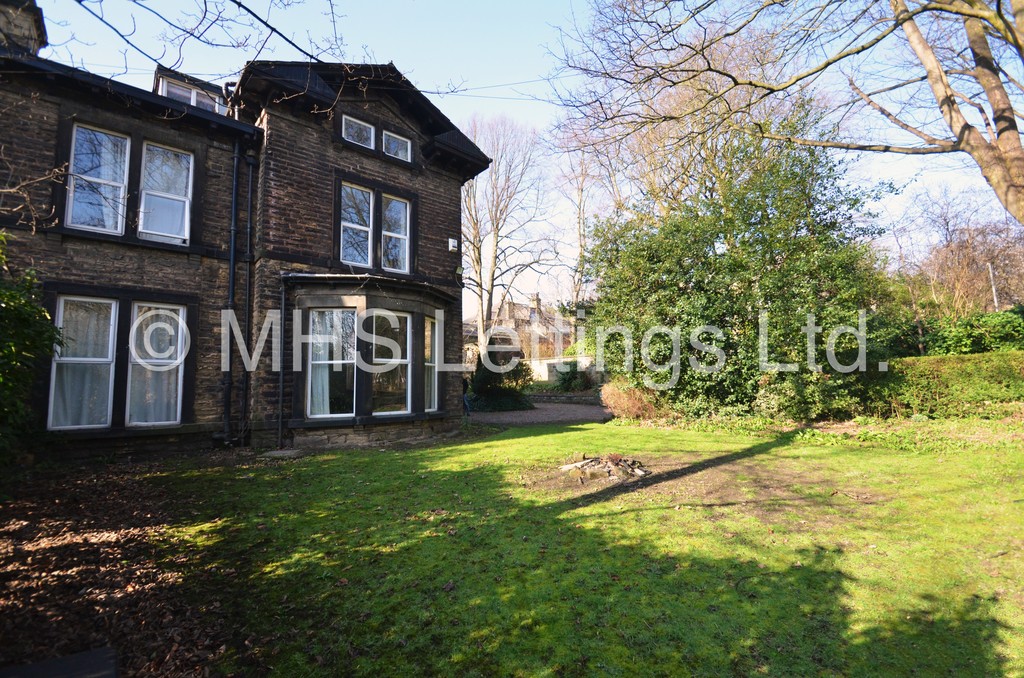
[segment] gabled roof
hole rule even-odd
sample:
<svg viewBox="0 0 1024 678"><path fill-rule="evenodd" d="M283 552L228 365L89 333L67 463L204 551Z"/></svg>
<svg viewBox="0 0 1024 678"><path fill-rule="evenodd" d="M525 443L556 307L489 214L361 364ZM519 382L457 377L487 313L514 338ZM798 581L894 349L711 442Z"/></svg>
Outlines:
<svg viewBox="0 0 1024 678"><path fill-rule="evenodd" d="M332 108L341 97L381 94L393 100L405 114L417 122L431 139L424 151L428 154L443 154L461 162L467 179L485 171L492 161L467 137L417 88L392 64L317 63L286 61L255 61L247 63L242 73L236 90L244 100L248 96L282 91L300 96L324 108Z"/></svg>

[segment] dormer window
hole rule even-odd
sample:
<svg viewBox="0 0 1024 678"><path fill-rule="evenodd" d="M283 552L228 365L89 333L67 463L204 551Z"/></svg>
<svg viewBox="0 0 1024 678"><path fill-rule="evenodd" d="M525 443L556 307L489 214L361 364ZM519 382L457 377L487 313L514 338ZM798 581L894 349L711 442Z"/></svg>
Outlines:
<svg viewBox="0 0 1024 678"><path fill-rule="evenodd" d="M359 145L369 149L374 149L375 131L373 126L348 116L343 116L342 127L342 135L345 140Z"/></svg>
<svg viewBox="0 0 1024 678"><path fill-rule="evenodd" d="M222 114L226 113L223 97L213 92L163 77L160 80L160 95L213 112Z"/></svg>
<svg viewBox="0 0 1024 678"><path fill-rule="evenodd" d="M411 161L411 140L386 131L383 134L383 150L385 154L394 158L408 162Z"/></svg>

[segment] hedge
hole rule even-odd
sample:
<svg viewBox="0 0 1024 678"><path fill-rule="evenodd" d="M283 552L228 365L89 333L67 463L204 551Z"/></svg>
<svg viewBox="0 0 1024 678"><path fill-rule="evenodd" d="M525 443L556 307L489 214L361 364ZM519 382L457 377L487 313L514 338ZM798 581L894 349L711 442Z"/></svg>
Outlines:
<svg viewBox="0 0 1024 678"><path fill-rule="evenodd" d="M972 416L998 416L1006 411L1005 403L1024 403L1024 351L1007 351L967 355L932 356L898 359L889 363L889 372L883 373L869 385L867 406L879 415L900 417L921 414L938 418L950 418Z"/></svg>

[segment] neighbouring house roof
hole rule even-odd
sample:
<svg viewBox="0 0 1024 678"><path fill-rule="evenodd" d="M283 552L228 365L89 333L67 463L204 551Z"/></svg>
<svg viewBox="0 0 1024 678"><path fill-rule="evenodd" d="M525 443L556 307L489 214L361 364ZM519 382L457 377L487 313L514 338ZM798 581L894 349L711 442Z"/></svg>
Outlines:
<svg viewBox="0 0 1024 678"><path fill-rule="evenodd" d="M220 114L174 100L153 92L126 84L79 69L31 55L14 53L0 47L0 72L16 66L18 71L28 74L37 74L79 89L94 95L105 95L111 99L125 103L167 118L186 118L200 123L209 124L211 128L231 131L253 137L258 137L262 133L258 127Z"/></svg>
<svg viewBox="0 0 1024 678"><path fill-rule="evenodd" d="M159 86L161 78L165 78L171 80L175 80L205 91L216 96L223 96L223 88L211 82L203 80L187 74L167 68L157 63L154 75L153 92L159 92Z"/></svg>
<svg viewBox="0 0 1024 678"><path fill-rule="evenodd" d="M332 108L342 96L365 96L370 93L379 92L394 100L404 114L417 121L430 139L424 150L428 154L444 154L462 163L464 176L468 179L486 170L491 161L461 130L392 64L317 63L284 61L255 61L247 63L240 77L237 89L242 96L268 94L283 90L302 97L326 109Z"/></svg>

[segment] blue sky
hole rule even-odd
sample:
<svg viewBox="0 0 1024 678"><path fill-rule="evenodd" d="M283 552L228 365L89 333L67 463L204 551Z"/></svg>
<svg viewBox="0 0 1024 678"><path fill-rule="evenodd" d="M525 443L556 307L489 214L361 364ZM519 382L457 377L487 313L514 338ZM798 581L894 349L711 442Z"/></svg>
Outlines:
<svg viewBox="0 0 1024 678"><path fill-rule="evenodd" d="M563 1L523 0L514 4L465 0L379 0L375 2L336 0L339 30L347 61L392 61L416 85L426 91L449 92L454 85L460 93L429 96L456 123L475 113L490 114L504 113L543 129L558 114L555 106L537 101L551 95L545 79L558 65L548 50L557 50L557 27L571 24L573 11L586 13L586 0ZM110 31L71 0L40 0L53 45L66 41L73 32L78 40L54 47L44 56L68 63L71 54L77 66L146 88L152 84L153 63L113 37ZM331 23L323 13L326 3L312 0L285 10L273 9L269 21L301 46L332 35ZM257 53L255 47L247 50L212 49L191 42L179 70L204 78L222 82ZM129 31L128 4L120 0L106 0L103 4L107 20ZM135 9L138 41L157 50L158 27ZM275 38L260 55L261 59L302 60L304 56ZM252 7L265 12L265 0L249 0Z"/></svg>

